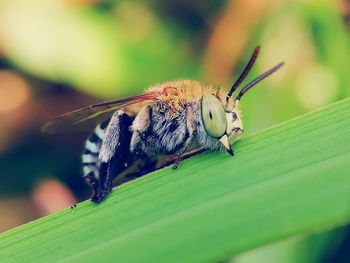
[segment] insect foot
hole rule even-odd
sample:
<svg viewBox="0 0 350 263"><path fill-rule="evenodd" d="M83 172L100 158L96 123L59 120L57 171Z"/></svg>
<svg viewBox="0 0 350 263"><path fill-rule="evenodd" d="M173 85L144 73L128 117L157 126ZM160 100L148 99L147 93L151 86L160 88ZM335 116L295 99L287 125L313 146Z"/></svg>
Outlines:
<svg viewBox="0 0 350 263"><path fill-rule="evenodd" d="M106 198L110 193L112 191L103 190L105 191L101 191L98 195L95 195L91 197L91 201L97 204L101 203L102 201L106 199Z"/></svg>

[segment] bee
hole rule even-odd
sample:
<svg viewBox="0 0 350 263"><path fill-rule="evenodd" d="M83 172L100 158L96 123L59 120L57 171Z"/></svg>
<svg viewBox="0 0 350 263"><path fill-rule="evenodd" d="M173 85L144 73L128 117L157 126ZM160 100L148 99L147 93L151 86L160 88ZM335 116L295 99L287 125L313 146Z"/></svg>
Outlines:
<svg viewBox="0 0 350 263"><path fill-rule="evenodd" d="M91 202L100 203L111 193L113 184L126 178L136 178L166 165L173 164L173 168L177 168L182 159L207 150L225 148L230 155L234 156L234 150L232 144L243 134L243 126L239 109L239 103L243 95L259 82L279 69L284 63L282 62L273 67L243 87L234 99L232 97L251 69L257 58L260 48L259 46L254 49L249 61L239 77L228 91L221 87L213 85L202 85L196 81L183 79L161 83L152 86L146 91L139 95L101 103L61 115L52 121L43 126L43 130L49 133L83 131L93 131L86 141L82 156L83 176L92 187Z"/></svg>

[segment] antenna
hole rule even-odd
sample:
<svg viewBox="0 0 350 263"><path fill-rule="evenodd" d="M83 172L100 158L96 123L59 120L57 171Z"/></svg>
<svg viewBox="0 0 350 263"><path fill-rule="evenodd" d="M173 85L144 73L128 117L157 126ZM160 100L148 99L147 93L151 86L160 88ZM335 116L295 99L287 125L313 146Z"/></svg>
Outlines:
<svg viewBox="0 0 350 263"><path fill-rule="evenodd" d="M260 50L260 46L257 46L254 50L249 61L243 71L239 77L235 82L228 93L226 97L226 101L227 103L235 90L236 90L246 77L253 66L256 60Z"/></svg>
<svg viewBox="0 0 350 263"><path fill-rule="evenodd" d="M258 83L270 75L275 72L284 65L284 62L282 62L273 67L269 70L264 73L249 83L244 87L241 90L236 98L236 100L238 100L239 101L244 94L250 89Z"/></svg>

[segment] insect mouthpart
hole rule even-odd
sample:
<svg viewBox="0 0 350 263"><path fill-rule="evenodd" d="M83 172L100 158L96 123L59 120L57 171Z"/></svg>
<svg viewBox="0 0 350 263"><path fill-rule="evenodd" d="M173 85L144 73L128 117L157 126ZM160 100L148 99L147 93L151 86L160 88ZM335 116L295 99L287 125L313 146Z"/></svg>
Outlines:
<svg viewBox="0 0 350 263"><path fill-rule="evenodd" d="M228 134L224 134L219 140L220 142L224 147L230 155L234 156L234 152L229 141L229 139L227 135Z"/></svg>

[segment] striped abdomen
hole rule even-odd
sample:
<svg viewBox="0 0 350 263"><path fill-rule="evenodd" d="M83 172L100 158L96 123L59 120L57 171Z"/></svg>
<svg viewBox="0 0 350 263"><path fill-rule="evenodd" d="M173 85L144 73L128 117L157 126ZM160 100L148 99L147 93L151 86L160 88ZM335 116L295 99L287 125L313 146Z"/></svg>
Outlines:
<svg viewBox="0 0 350 263"><path fill-rule="evenodd" d="M83 176L85 177L89 176L98 179L99 177L99 172L98 170L101 163L100 158L99 160L99 155L102 145L103 138L108 124L109 120L106 121L98 125L93 132L88 138L85 143L84 148L84 150L82 156L83 172Z"/></svg>

